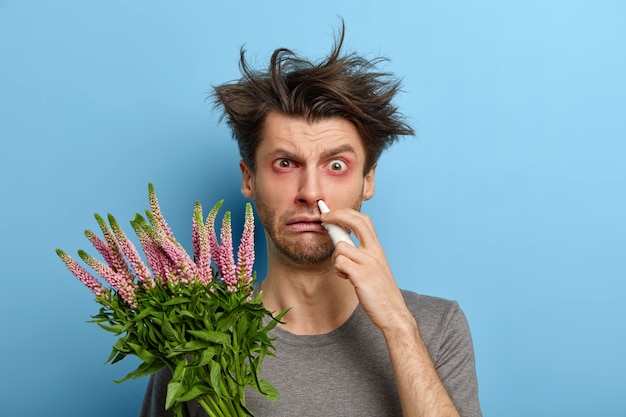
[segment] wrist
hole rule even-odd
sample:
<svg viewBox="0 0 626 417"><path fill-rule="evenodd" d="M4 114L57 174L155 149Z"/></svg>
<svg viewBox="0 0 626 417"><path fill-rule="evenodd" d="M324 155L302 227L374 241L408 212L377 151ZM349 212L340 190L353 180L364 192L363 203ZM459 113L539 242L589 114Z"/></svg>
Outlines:
<svg viewBox="0 0 626 417"><path fill-rule="evenodd" d="M412 340L416 337L420 338L419 333L418 325L414 317L407 310L406 314L397 315L383 327L380 328L384 336L388 341L396 339L405 341Z"/></svg>

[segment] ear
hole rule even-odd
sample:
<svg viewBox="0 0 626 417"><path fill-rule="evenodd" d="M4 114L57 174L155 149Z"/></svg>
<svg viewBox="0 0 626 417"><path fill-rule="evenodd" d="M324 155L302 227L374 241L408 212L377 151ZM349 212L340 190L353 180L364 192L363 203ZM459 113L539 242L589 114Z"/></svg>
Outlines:
<svg viewBox="0 0 626 417"><path fill-rule="evenodd" d="M243 196L247 198L252 199L254 188L254 177L251 169L247 166L243 160L241 160L239 165L242 173L242 181L241 192Z"/></svg>
<svg viewBox="0 0 626 417"><path fill-rule="evenodd" d="M364 177L363 188L363 200L367 200L371 199L374 195L375 185L375 172L378 164L374 164L374 165Z"/></svg>

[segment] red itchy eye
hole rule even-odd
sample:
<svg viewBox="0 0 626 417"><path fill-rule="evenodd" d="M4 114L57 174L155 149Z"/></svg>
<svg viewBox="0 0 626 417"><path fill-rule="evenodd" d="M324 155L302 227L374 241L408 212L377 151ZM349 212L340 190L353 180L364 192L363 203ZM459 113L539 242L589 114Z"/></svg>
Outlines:
<svg viewBox="0 0 626 417"><path fill-rule="evenodd" d="M297 165L295 162L289 159L285 158L280 158L273 161L272 164L273 169L281 172L288 171L296 167Z"/></svg>
<svg viewBox="0 0 626 417"><path fill-rule="evenodd" d="M327 164L327 168L334 173L340 173L347 170L348 166L346 162L342 160L338 159L334 159Z"/></svg>

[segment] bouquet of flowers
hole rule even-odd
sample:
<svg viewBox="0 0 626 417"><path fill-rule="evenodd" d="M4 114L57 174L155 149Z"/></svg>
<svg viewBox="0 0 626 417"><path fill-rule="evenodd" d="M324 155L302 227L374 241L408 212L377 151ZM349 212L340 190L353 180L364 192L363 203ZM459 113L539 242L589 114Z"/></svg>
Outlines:
<svg viewBox="0 0 626 417"><path fill-rule="evenodd" d="M172 371L173 377L167 388L166 409L172 408L176 417L182 416L182 403L195 399L211 417L252 415L245 405L245 387L252 386L272 402L279 394L270 384L259 377L260 366L265 356L273 354L272 340L266 333L277 325L286 311L274 317L263 307L259 294L254 295L254 220L251 204L246 204L245 223L235 263L234 259L230 211L224 214L219 242L215 230L215 221L222 202L218 202L204 220L201 203L195 202L192 223L193 259L175 239L161 212L152 184L148 184L150 208L145 217L138 213L131 222L145 256L145 262L112 215L108 214L108 224L99 214L94 215L103 233L104 240L90 230L85 230L85 235L102 257L103 263L82 250L77 251L80 258L109 285L105 285L60 248L56 252L71 272L95 294L96 301L101 305L99 313L93 316L93 322L119 337L107 362L115 363L130 355L136 355L142 363L119 382L149 375L167 366Z"/></svg>

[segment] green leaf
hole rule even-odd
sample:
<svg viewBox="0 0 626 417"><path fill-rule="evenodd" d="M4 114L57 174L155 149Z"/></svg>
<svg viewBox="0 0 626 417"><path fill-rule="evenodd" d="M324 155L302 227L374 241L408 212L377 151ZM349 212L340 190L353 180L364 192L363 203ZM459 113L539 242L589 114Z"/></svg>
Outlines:
<svg viewBox="0 0 626 417"><path fill-rule="evenodd" d="M186 392L180 396L179 401L184 402L192 400L196 398L201 395L208 394L212 394L213 392L212 388L207 384L203 382L197 382Z"/></svg>
<svg viewBox="0 0 626 417"><path fill-rule="evenodd" d="M151 326L147 326L148 336L153 345L158 345L163 341L163 337L159 331L154 329L154 327L150 325Z"/></svg>
<svg viewBox="0 0 626 417"><path fill-rule="evenodd" d="M167 390L165 408L167 410L169 409L176 403L179 396L179 392L181 389L182 384L173 380L168 383Z"/></svg>
<svg viewBox="0 0 626 417"><path fill-rule="evenodd" d="M172 341L177 341L179 340L179 336L178 334L172 326L169 320L165 317L164 316L163 321L161 326L162 332L166 339Z"/></svg>
<svg viewBox="0 0 626 417"><path fill-rule="evenodd" d="M134 354L139 357L142 361L147 362L151 362L155 360L156 356L150 352L143 346L139 345L135 343L128 343L128 346L132 349L133 353Z"/></svg>
<svg viewBox="0 0 626 417"><path fill-rule="evenodd" d="M188 369L185 365L186 361L183 360L177 364L176 368L174 369L172 378L168 384L167 388L166 399L166 403L165 408L168 409L172 407L176 403L180 401L180 397L187 389L188 378L186 378Z"/></svg>
<svg viewBox="0 0 626 417"><path fill-rule="evenodd" d="M113 364L123 359L127 356L126 353L122 352L119 351L114 348L111 353L109 357L105 363L109 363Z"/></svg>
<svg viewBox="0 0 626 417"><path fill-rule="evenodd" d="M187 317L192 319L196 319L196 316L189 311L187 310L180 310L178 313L180 317Z"/></svg>
<svg viewBox="0 0 626 417"><path fill-rule="evenodd" d="M189 330L186 332L202 340L222 345L229 346L230 344L230 337L228 334L214 331L200 330Z"/></svg>
<svg viewBox="0 0 626 417"><path fill-rule="evenodd" d="M181 362L178 362L178 364L174 370L173 373L172 380L177 381L179 381L183 379L188 369L185 365L186 365L185 361Z"/></svg>
<svg viewBox="0 0 626 417"><path fill-rule="evenodd" d="M217 349L213 347L214 348L208 348L202 351L201 358L200 356L200 361L197 366L201 367L204 366L208 365L213 358L216 354L217 353Z"/></svg>
<svg viewBox="0 0 626 417"><path fill-rule="evenodd" d="M114 380L115 383L119 383L124 382L130 379L136 379L148 376L162 369L164 366L163 362L156 360L148 364L145 362L138 366L138 368L126 375L127 376L120 380Z"/></svg>
<svg viewBox="0 0 626 417"><path fill-rule="evenodd" d="M135 321L137 322L142 320L146 317L150 315L154 312L154 308L152 307L146 307L142 309L141 309L140 313L136 316L135 317Z"/></svg>
<svg viewBox="0 0 626 417"><path fill-rule="evenodd" d="M272 402L274 402L279 396L279 392L269 383L265 380L261 379L260 381L259 379L258 391L266 398Z"/></svg>
<svg viewBox="0 0 626 417"><path fill-rule="evenodd" d="M190 301L190 299L182 297L176 297L167 301L162 304L164 306L171 306L180 304L189 303Z"/></svg>
<svg viewBox="0 0 626 417"><path fill-rule="evenodd" d="M211 342L199 340L193 340L188 342L181 346L178 346L173 349L176 352L189 352L199 350L206 350L211 349L215 352L214 344Z"/></svg>
<svg viewBox="0 0 626 417"><path fill-rule="evenodd" d="M111 332L117 335L121 334L124 330L124 326L120 324L117 324L107 325L101 322L97 322L97 325L103 329L107 331Z"/></svg>
<svg viewBox="0 0 626 417"><path fill-rule="evenodd" d="M271 330L279 324L284 316L284 315L288 313L289 309L287 309L282 312L276 316L272 318L268 324L264 329L266 332Z"/></svg>
<svg viewBox="0 0 626 417"><path fill-rule="evenodd" d="M212 388L215 392L218 397L221 395L221 388L222 380L221 365L217 362L215 360L211 360L209 364L210 370L210 384Z"/></svg>

